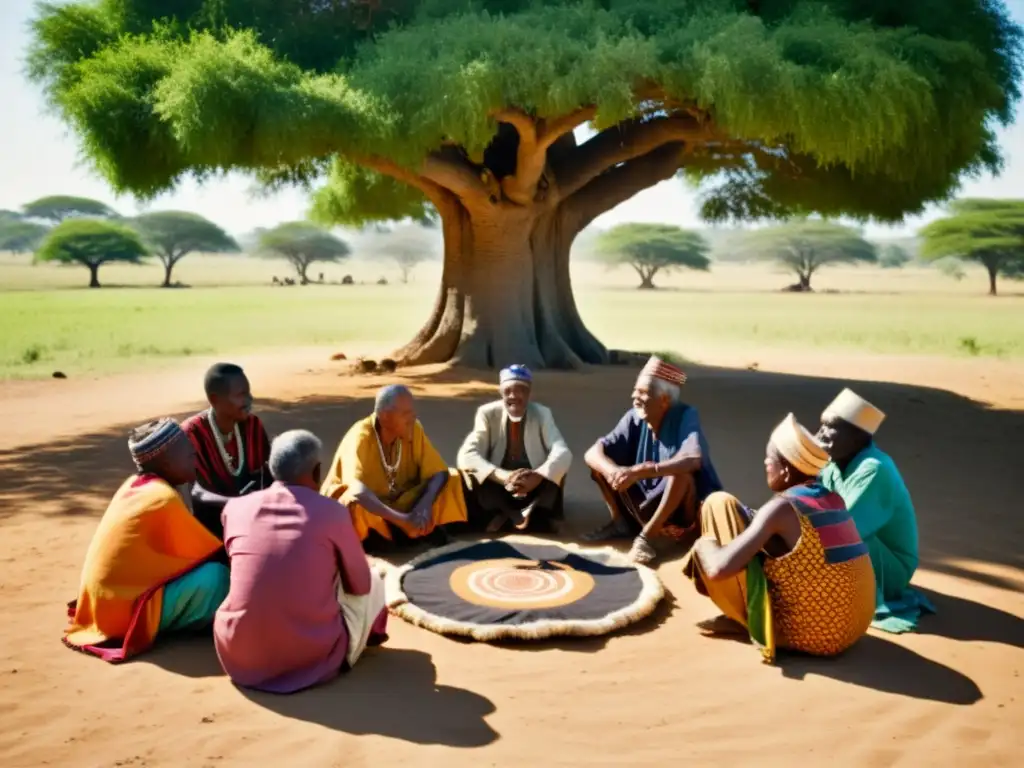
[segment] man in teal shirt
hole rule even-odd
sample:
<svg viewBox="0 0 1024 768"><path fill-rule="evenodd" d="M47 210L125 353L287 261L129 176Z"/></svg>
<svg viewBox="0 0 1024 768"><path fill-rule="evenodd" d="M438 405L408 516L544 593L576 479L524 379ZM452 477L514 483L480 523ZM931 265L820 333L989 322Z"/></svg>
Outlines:
<svg viewBox="0 0 1024 768"><path fill-rule="evenodd" d="M918 530L915 512L908 489L892 458L875 445L874 435L885 417L884 413L849 389L844 389L822 414L822 424L817 436L833 460L822 470L819 478L824 486L842 497L870 554L877 587L875 627L897 632L914 630L922 608L934 612L927 598L908 586L919 562Z"/></svg>

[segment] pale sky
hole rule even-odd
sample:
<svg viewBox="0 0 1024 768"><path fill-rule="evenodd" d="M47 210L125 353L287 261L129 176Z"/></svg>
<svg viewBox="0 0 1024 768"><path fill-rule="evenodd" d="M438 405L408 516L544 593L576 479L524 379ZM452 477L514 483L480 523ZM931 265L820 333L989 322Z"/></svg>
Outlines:
<svg viewBox="0 0 1024 768"><path fill-rule="evenodd" d="M44 113L42 94L23 76L24 56L28 38L27 24L33 12L34 0L0 0L0 93L4 109L0 122L0 209L19 209L24 203L48 194L80 195L101 199L128 216L142 210L131 197L116 198L105 182L80 162L77 141L56 118ZM252 199L249 180L239 175L201 185L189 180L178 189L153 201L149 207L195 211L204 215L235 234L304 217L307 205L305 194L290 189L268 198ZM678 180L669 180L645 191L596 220L601 228L627 221L668 223L686 227L699 226L695 194ZM1019 109L1017 123L999 133L1008 163L1000 178L987 177L966 183L962 195L978 197L1024 197L1024 114ZM867 232L877 237L911 234L923 219L908 219L904 226L895 228L870 226ZM1017 22L1024 23L1024 0L1007 0ZM931 211L924 219L933 218L939 212Z"/></svg>

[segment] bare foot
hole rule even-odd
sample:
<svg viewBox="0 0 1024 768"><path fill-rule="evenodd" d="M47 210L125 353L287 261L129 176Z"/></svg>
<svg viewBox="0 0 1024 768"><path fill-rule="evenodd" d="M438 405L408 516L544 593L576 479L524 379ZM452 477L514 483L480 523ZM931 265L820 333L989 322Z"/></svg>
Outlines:
<svg viewBox="0 0 1024 768"><path fill-rule="evenodd" d="M731 635L744 635L748 634L748 630L740 623L724 615L719 615L715 617L697 622L698 628L705 632L710 634Z"/></svg>
<svg viewBox="0 0 1024 768"><path fill-rule="evenodd" d="M630 550L628 556L632 562L645 565L654 561L657 556L657 552L648 540L642 535L636 537Z"/></svg>

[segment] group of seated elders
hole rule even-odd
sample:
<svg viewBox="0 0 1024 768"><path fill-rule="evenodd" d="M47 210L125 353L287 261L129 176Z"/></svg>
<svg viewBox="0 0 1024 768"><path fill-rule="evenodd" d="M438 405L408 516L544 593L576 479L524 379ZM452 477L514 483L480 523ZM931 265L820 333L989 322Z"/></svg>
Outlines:
<svg viewBox="0 0 1024 768"><path fill-rule="evenodd" d="M499 373L500 400L482 406L477 410L472 429L465 439L458 453L456 465L463 472L471 505L487 532L495 533L510 525L520 531L529 528L550 530L553 520L562 516L564 482L572 461L572 455L556 424L551 410L532 399L532 374L526 366L512 365Z"/></svg>
<svg viewBox="0 0 1024 768"><path fill-rule="evenodd" d="M771 432L764 463L767 485L775 495L754 512L723 490L709 495L700 511L701 535L685 559L683 569L700 593L707 596L722 610L725 618L742 625L761 646L766 659L774 659L776 646L818 655L836 655L849 647L867 631L875 612L875 580L868 551L841 496L825 487L817 477L830 461L825 448L790 414ZM703 625L711 631L723 631L725 622L715 620Z"/></svg>
<svg viewBox="0 0 1024 768"><path fill-rule="evenodd" d="M68 645L115 663L149 648L158 636L209 625L228 590L228 567L210 560L221 548L221 542L193 516L175 487L193 482L197 475L195 450L176 421L163 418L133 430L127 443L138 472L127 479L115 494L95 531L85 558L77 600L68 605L70 623L63 638Z"/></svg>
<svg viewBox="0 0 1024 768"><path fill-rule="evenodd" d="M383 543L414 539L444 543L444 526L477 522L494 533L507 526L522 530L560 515L564 483L573 458L550 410L532 399L532 375L524 366L510 366L499 374L500 399L481 407L458 454L457 469L450 469L423 431L411 392L401 384L382 387L372 413L347 430L327 471L321 472L321 441L306 431L285 432L271 444L253 409L249 382L239 367L220 363L208 371L205 385L211 408L187 420L183 428L167 418L132 431L128 443L137 471L115 494L90 543L64 642L114 662L146 650L161 635L214 625L217 654L232 679L245 686L286 693L323 681L354 665L365 648L384 641L386 622L382 581L370 570L363 546L371 535ZM918 562L916 521L910 495L892 459L875 445L873 437L885 415L847 388L826 408L816 437L789 416L771 433L765 463L768 485L776 495L755 512L723 492L696 409L679 399L685 376L678 368L653 356L636 379L630 411L586 452L586 461L612 518L587 541L632 537L632 559L649 563L656 555L653 542L677 538L698 525L702 535L685 560L685 573L725 614L707 628L742 624L770 658L776 646L823 654L838 653L862 635L876 611L914 605L909 584Z"/></svg>
<svg viewBox="0 0 1024 768"><path fill-rule="evenodd" d="M659 538L679 540L695 527L700 506L707 497L722 488L696 408L680 400L681 388L686 380L685 372L655 356L650 359L637 378L632 394L632 406L609 434L595 443L585 454L585 460L610 512L611 522L583 538L591 542L633 537L630 556L635 562L648 563L657 557L653 542Z"/></svg>

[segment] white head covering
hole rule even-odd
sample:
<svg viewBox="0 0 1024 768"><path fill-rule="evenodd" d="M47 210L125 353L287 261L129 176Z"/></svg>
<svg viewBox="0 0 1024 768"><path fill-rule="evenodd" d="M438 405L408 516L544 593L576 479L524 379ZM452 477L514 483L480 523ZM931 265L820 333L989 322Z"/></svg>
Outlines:
<svg viewBox="0 0 1024 768"><path fill-rule="evenodd" d="M810 477L815 477L829 463L830 457L824 448L811 433L798 422L793 414L789 413L771 434L770 441L782 456L793 468Z"/></svg>
<svg viewBox="0 0 1024 768"><path fill-rule="evenodd" d="M874 435L886 417L885 413L846 387L822 413L822 421L837 417L859 428L870 435Z"/></svg>

